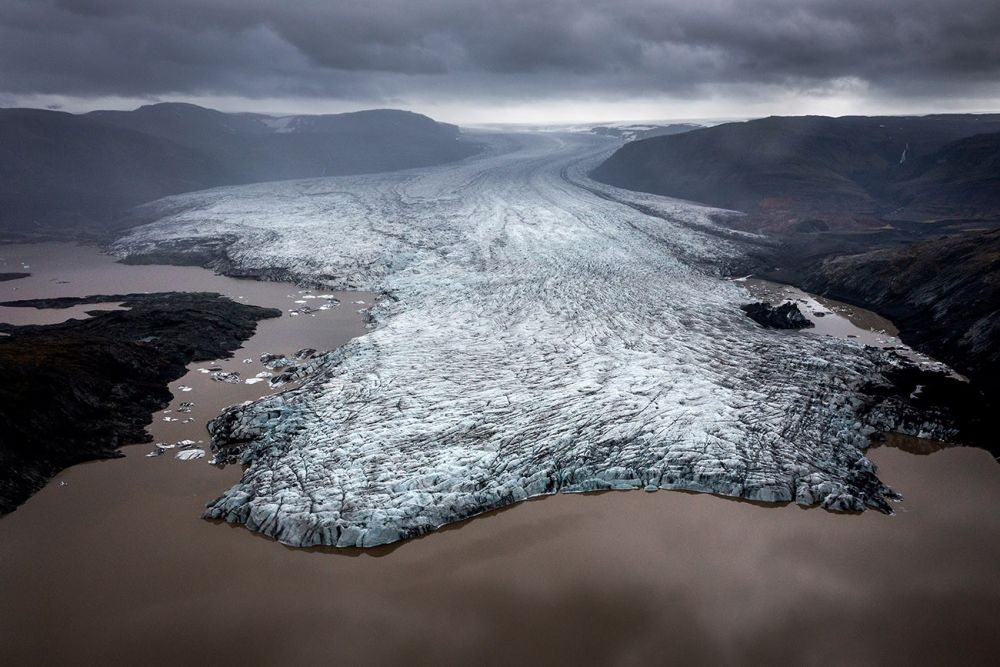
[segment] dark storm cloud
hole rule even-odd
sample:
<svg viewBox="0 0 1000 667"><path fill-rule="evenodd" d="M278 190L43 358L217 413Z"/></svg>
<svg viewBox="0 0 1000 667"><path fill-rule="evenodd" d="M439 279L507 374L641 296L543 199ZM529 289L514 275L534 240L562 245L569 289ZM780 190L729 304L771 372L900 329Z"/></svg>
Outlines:
<svg viewBox="0 0 1000 667"><path fill-rule="evenodd" d="M377 100L398 99L414 95L487 100L504 96L525 100L571 96L699 96L726 85L749 91L762 84L787 89L820 89L852 82L876 95L966 94L997 97L1000 78L1000 3L981 0L619 0L607 3L601 0L377 0L346 2L282 2L247 0L0 0L0 93L85 96L228 95L247 97L309 96Z"/></svg>

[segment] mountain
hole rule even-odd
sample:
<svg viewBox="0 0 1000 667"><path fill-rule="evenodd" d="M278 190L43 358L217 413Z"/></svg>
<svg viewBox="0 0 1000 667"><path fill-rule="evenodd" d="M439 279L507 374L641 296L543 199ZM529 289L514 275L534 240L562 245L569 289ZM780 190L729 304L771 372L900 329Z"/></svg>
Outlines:
<svg viewBox="0 0 1000 667"><path fill-rule="evenodd" d="M0 109L0 232L9 237L30 237L57 229L74 229L85 235L105 227L113 216L127 207L169 194L219 185L230 180L226 170L212 158L198 151L147 134L106 125L87 118L66 113L32 109Z"/></svg>
<svg viewBox="0 0 1000 667"><path fill-rule="evenodd" d="M890 318L902 333L904 341L939 358L973 379L981 388L1000 402L1000 230L992 229L938 237L900 246L824 259L812 267L801 283L806 289L852 303L862 304Z"/></svg>
<svg viewBox="0 0 1000 667"><path fill-rule="evenodd" d="M260 114L230 114L188 104L164 103L141 107L133 112L97 111L86 115L104 123L149 134L201 151L233 171L234 183L243 183L388 171L437 164L463 158L476 152L476 145L460 141L461 134L457 126L437 122L425 116L411 112L385 109L330 115L272 117Z"/></svg>
<svg viewBox="0 0 1000 667"><path fill-rule="evenodd" d="M165 103L145 106L133 111L98 111L80 115L33 109L0 109L0 234L7 238L42 238L65 234L78 237L100 236L120 224L121 214L132 206L167 195L218 186L264 181L389 171L443 163L466 157L480 150L477 144L463 140L458 128L415 113L392 110L377 110L331 115L274 117L258 114L225 113L188 104Z"/></svg>
<svg viewBox="0 0 1000 667"><path fill-rule="evenodd" d="M623 188L657 193L747 212L760 228L780 228L806 221L843 226L909 214L918 220L969 217L969 197L974 198L977 217L1000 217L995 176L1000 115L939 115L920 117L774 117L695 130L681 134L651 138L626 144L592 172L594 179Z"/></svg>
<svg viewBox="0 0 1000 667"><path fill-rule="evenodd" d="M906 220L930 220L940 218L995 219L1000 207L1000 131L973 136L950 143L931 155L915 163L913 175L890 187L887 195L901 206L887 217Z"/></svg>

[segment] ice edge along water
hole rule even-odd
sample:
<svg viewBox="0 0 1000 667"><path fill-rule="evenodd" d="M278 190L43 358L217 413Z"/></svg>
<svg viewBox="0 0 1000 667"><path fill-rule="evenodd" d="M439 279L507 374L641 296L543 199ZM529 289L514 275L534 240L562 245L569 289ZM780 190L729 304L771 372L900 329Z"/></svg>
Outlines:
<svg viewBox="0 0 1000 667"><path fill-rule="evenodd" d="M452 165L387 174L262 184L198 192L153 202L144 211L156 222L135 229L114 246L118 255L205 255L205 248L225 248L224 265L233 272L287 276L336 289L362 288L387 295L370 311L379 328L312 363L315 374L296 389L230 409L212 423L213 448L240 444L246 469L240 482L209 504L205 516L240 523L289 545L374 546L422 534L443 525L537 495L610 489L686 489L764 501L789 501L836 510L886 509L893 496L863 454L873 430L890 426L892 415L869 409L857 388L893 363L884 353L839 340L762 329L739 311L748 293L718 275L742 253L738 234L728 235L711 221L717 211L684 202L607 187L586 179L585 171L611 148L607 141L584 135L493 135L483 135L488 152Z"/></svg>

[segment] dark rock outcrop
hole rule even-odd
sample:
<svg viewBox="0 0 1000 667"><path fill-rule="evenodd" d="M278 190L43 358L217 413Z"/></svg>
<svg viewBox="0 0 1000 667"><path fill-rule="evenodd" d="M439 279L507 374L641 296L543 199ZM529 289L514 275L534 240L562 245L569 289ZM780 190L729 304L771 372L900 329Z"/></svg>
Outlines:
<svg viewBox="0 0 1000 667"><path fill-rule="evenodd" d="M801 329L815 326L802 313L796 304L789 302L784 303L776 307L767 302L758 302L741 306L742 310L753 320L764 327L778 329Z"/></svg>
<svg viewBox="0 0 1000 667"><path fill-rule="evenodd" d="M95 311L89 319L67 321L59 324L26 326L0 325L0 331L9 334L0 338L0 401L0 513L11 512L57 472L79 462L120 456L119 446L150 440L144 429L151 421L152 413L170 403L168 383L182 376L190 362L225 357L253 334L258 320L280 316L280 311L237 303L213 293L158 293L6 302L5 306L60 308L89 303L120 302L129 310Z"/></svg>

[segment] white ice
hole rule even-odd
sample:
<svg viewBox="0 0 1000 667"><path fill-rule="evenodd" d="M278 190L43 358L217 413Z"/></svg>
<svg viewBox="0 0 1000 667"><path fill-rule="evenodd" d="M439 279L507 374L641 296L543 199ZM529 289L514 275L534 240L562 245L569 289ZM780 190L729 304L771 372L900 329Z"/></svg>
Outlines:
<svg viewBox="0 0 1000 667"><path fill-rule="evenodd" d="M752 299L744 289L717 276L742 255L744 234L728 232L712 220L722 212L675 200L619 190L591 182L584 173L615 146L591 135L530 135L483 134L488 153L455 164L395 173L220 188L161 200L146 208L159 219L119 240L117 253L187 252L204 243L228 240L228 261L242 270L275 269L324 289L360 288L388 295L370 309L378 328L321 359L317 374L297 388L228 411L211 425L215 445L246 443L243 479L210 505L207 515L240 523L292 545L372 546L424 533L438 526L540 494L605 489L690 489L766 501L790 501L842 510L884 505L888 492L862 454L872 427L860 419L858 385L878 372L875 355L845 341L760 328L738 309Z"/></svg>

